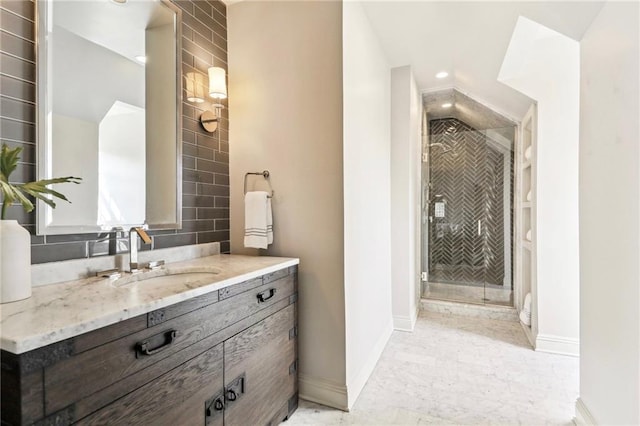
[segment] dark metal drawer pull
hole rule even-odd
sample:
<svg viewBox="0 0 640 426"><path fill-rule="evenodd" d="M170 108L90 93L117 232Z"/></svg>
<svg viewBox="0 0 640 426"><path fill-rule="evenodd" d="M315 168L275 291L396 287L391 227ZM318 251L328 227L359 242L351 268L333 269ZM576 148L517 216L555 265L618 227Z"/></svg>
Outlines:
<svg viewBox="0 0 640 426"><path fill-rule="evenodd" d="M276 288L270 288L270 289L263 292L257 294L258 302L264 302L268 300L274 296L276 292Z"/></svg>
<svg viewBox="0 0 640 426"><path fill-rule="evenodd" d="M205 425L213 424L212 418L220 413L225 410L224 395L224 390L223 390L215 396L205 401Z"/></svg>
<svg viewBox="0 0 640 426"><path fill-rule="evenodd" d="M215 411L221 411L225 408L224 406L223 397L219 395L214 401L207 409L206 414L207 417L211 417L214 413L211 409L212 406Z"/></svg>
<svg viewBox="0 0 640 426"><path fill-rule="evenodd" d="M148 340L141 342L136 344L136 351L144 355L152 355L157 353L165 349L171 345L174 341L177 335L177 330L171 330L164 333L164 342L159 346L155 348L149 348L150 341Z"/></svg>
<svg viewBox="0 0 640 426"><path fill-rule="evenodd" d="M226 400L229 401L234 401L237 399L237 395L236 393L233 389L229 389L228 391L227 389Z"/></svg>
<svg viewBox="0 0 640 426"><path fill-rule="evenodd" d="M235 379L225 387L224 396L226 402L228 407L228 403L238 400L245 392L245 373Z"/></svg>
<svg viewBox="0 0 640 426"><path fill-rule="evenodd" d="M216 411L220 411L224 409L224 403L221 397L220 397L214 401L214 407Z"/></svg>

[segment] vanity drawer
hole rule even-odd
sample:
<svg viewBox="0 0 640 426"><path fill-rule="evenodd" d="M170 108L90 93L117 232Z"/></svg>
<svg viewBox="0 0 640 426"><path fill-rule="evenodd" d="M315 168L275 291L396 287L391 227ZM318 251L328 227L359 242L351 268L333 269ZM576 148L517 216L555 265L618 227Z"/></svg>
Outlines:
<svg viewBox="0 0 640 426"><path fill-rule="evenodd" d="M122 380L135 373L150 367L168 357L182 351L186 360L190 351L184 349L244 319L285 299L289 299L295 292L295 274L288 274L278 280L253 288L229 298L202 307L185 314L160 322L153 326L78 354L45 368L44 377L45 414L49 415L71 404L75 401ZM194 303L206 295L194 299Z"/></svg>
<svg viewBox="0 0 640 426"><path fill-rule="evenodd" d="M205 416L205 402L213 395L220 393L223 388L223 345L220 344L159 377L153 381L128 394L76 423L80 425L179 425L184 426L195 425L200 426L204 424Z"/></svg>
<svg viewBox="0 0 640 426"><path fill-rule="evenodd" d="M215 291L196 298L191 299L126 320L114 324L103 328L74 337L72 340L73 353L77 354L145 329L152 326L188 313L217 302L219 299L218 291Z"/></svg>

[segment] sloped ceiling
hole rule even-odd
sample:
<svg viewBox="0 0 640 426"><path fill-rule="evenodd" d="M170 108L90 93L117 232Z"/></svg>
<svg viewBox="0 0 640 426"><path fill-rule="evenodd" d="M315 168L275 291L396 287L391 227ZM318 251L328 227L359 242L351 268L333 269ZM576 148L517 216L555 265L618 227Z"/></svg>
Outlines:
<svg viewBox="0 0 640 426"><path fill-rule="evenodd" d="M155 26L173 23L174 15L171 10L160 3L141 0L129 1L122 4L111 1L103 0L101 1L57 1L52 3L53 24L93 43L113 51L133 61L136 55L145 55L145 30Z"/></svg>
<svg viewBox="0 0 640 426"><path fill-rule="evenodd" d="M454 89L445 89L440 91L423 93L423 104L426 111L428 120L444 118L455 118L478 130L492 130L498 133L508 140L513 142L514 138L514 127L517 123L512 121L505 117L486 107L480 103ZM448 108L441 107L446 103L450 103L452 106Z"/></svg>
<svg viewBox="0 0 640 426"><path fill-rule="evenodd" d="M602 7L603 2L526 2L514 1L508 2L406 1L366 1L362 4L392 68L411 64L420 91L436 91L440 89L454 87L510 118L519 121L532 103L531 99L496 80L518 17L521 15L579 41ZM435 74L442 70L449 71L449 77L442 80L435 78Z"/></svg>

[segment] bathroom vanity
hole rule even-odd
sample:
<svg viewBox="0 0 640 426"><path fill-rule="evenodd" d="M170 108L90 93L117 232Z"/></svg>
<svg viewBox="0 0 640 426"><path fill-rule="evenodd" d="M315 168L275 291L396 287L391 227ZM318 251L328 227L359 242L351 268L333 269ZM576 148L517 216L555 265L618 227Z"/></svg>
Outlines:
<svg viewBox="0 0 640 426"><path fill-rule="evenodd" d="M2 425L34 424L245 425L279 424L297 408L297 259L224 255L216 255L167 265L169 273L123 281L97 277L34 288L31 299L2 306Z"/></svg>

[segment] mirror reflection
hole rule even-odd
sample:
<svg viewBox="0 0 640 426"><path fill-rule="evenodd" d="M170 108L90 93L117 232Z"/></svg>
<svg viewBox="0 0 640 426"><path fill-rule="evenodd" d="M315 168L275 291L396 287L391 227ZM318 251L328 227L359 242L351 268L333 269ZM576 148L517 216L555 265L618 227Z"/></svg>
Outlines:
<svg viewBox="0 0 640 426"><path fill-rule="evenodd" d="M83 184L60 188L73 204L59 203L55 210L41 203L38 210L38 234L49 234L95 232L117 226L127 227L146 223L152 228L177 228L180 221L180 148L177 135L179 124L177 45L178 11L169 3L145 0L100 0L96 1L51 1L38 3L39 21L38 53L40 178L63 175L82 176Z"/></svg>

